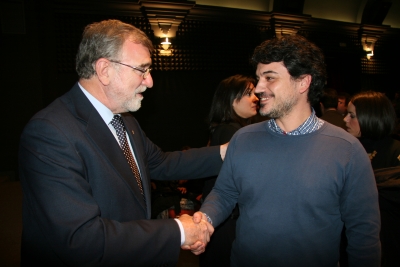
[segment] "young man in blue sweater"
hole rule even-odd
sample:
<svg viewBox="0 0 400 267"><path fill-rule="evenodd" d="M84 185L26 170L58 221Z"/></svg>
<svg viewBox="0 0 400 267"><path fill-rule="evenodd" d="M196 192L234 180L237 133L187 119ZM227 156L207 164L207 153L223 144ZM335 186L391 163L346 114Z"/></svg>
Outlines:
<svg viewBox="0 0 400 267"><path fill-rule="evenodd" d="M195 213L194 220L209 220L215 228L228 217L237 202L240 209L236 230L236 239L231 250L231 266L274 266L285 267L338 266L341 232L345 224L348 243L347 251L350 266L380 266L380 243L379 239L380 221L377 190L371 164L365 151L357 139L341 129L325 122L316 117L312 105L318 101L326 80L326 73L323 54L320 49L301 36L294 35L265 41L255 49L252 60L256 68L256 74L259 80L255 91L260 99L260 113L272 119L242 128L231 139L226 157L215 186L201 207L201 212Z"/></svg>

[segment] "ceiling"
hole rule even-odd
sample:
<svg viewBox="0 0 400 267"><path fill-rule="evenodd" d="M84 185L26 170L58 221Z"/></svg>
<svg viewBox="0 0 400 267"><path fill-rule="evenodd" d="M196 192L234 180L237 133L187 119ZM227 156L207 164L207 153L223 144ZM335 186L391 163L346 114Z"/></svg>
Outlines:
<svg viewBox="0 0 400 267"><path fill-rule="evenodd" d="M265 24L274 19L275 26L280 27L282 33L287 34L294 32L306 21L313 23L317 21L335 21L342 22L352 29L361 29L369 36L378 36L383 32L391 29L397 33L400 29L400 0L163 0L121 0L117 1L79 0L54 0L59 11L64 12L70 10L81 12L86 9L94 12L109 8L127 14L147 17L153 30L155 36L160 38L167 37L171 38L175 37L180 23L186 18L193 20L216 20L220 19L233 22L238 21Z"/></svg>
<svg viewBox="0 0 400 267"><path fill-rule="evenodd" d="M194 2L199 5L205 5L244 9L271 12L274 8L274 12L278 6L297 9L302 8L302 13L317 18L354 23L364 24L385 25L394 28L400 28L400 0L195 0Z"/></svg>

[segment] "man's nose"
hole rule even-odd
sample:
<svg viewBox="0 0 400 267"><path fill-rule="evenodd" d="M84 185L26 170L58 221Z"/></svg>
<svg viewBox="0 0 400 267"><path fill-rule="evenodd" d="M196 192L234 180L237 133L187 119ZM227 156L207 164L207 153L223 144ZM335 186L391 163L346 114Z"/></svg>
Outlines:
<svg viewBox="0 0 400 267"><path fill-rule="evenodd" d="M146 78L143 78L142 84L143 84L148 88L152 88L153 86L153 81L151 73L150 72Z"/></svg>

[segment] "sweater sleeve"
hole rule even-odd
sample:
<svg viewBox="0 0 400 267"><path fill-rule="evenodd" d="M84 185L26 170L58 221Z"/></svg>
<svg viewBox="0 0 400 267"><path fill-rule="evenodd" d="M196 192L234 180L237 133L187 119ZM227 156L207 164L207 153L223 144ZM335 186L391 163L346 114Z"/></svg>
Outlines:
<svg viewBox="0 0 400 267"><path fill-rule="evenodd" d="M348 242L347 250L349 266L380 266L380 242L379 238L380 224L380 217L378 199L378 194L372 168L369 159L361 145L358 142L353 144L353 150L346 171L346 181L340 196L340 207L342 216L346 229L346 234Z"/></svg>
<svg viewBox="0 0 400 267"><path fill-rule="evenodd" d="M211 138L210 146L211 145L212 146L221 145L226 143L229 142L232 137L236 132L236 131L240 129L240 125L236 123L231 123L229 124L222 124L218 125L213 134ZM205 180L202 193L202 196L204 200L209 194L213 188L216 182L217 178L217 176L212 176Z"/></svg>
<svg viewBox="0 0 400 267"><path fill-rule="evenodd" d="M231 213L236 204L239 193L235 185L234 178L232 171L232 163L234 151L235 141L231 139L227 152L224 163L218 176L218 178L213 189L212 190L205 200L200 210L205 213L209 215L213 222L213 226L216 227L226 219Z"/></svg>

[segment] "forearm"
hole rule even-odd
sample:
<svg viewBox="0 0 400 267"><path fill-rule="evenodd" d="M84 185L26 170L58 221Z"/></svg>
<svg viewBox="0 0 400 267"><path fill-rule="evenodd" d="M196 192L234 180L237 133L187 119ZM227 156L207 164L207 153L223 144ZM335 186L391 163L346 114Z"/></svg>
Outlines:
<svg viewBox="0 0 400 267"><path fill-rule="evenodd" d="M152 179L159 180L171 180L194 179L207 177L217 175L221 167L223 162L221 158L219 145L214 147L195 148L182 152L180 151L164 153L164 155L160 155L157 157L153 157L153 160L149 160L149 166Z"/></svg>
<svg viewBox="0 0 400 267"><path fill-rule="evenodd" d="M220 194L213 189L207 197L201 207L200 211L206 214L212 220L212 224L215 228L226 219L232 212L235 206L236 201L232 199L226 199Z"/></svg>

